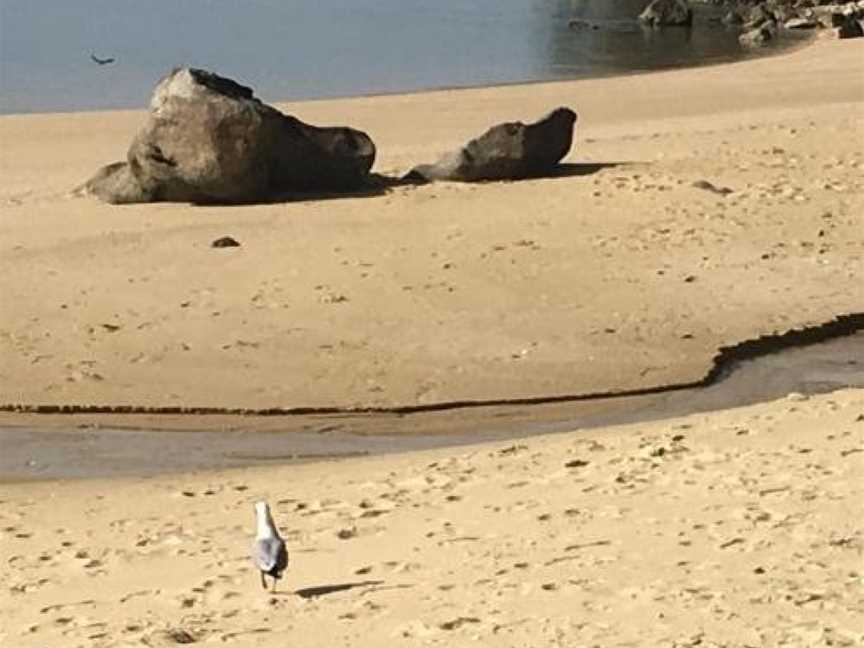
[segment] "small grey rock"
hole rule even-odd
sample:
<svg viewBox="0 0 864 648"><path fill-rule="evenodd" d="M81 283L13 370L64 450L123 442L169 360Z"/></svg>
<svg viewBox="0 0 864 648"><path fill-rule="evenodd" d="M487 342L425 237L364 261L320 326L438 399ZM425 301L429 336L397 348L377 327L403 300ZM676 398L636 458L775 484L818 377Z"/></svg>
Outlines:
<svg viewBox="0 0 864 648"><path fill-rule="evenodd" d="M774 38L776 34L776 27L775 23L769 21L758 27L744 33L739 36L739 41L742 46L755 48L763 46Z"/></svg>
<svg viewBox="0 0 864 648"><path fill-rule="evenodd" d="M712 183L706 180L700 180L693 182L692 186L721 195L727 195L735 192L731 188L725 187L718 187Z"/></svg>

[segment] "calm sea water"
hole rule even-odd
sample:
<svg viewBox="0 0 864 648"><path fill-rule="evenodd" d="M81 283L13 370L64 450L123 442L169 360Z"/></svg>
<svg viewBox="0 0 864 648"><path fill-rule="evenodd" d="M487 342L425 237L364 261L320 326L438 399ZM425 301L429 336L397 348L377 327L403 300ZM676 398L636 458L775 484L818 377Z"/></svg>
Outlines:
<svg viewBox="0 0 864 648"><path fill-rule="evenodd" d="M634 19L648 0L233 0L0 0L0 113L144 106L155 81L174 66L187 65L207 68L250 85L267 101L415 90L429 88L582 77L732 59L744 55L737 42L737 33L710 21L710 9L698 9L694 29L642 30ZM602 29L568 29L570 17L597 21ZM117 58L114 64L99 67L89 59L91 55Z"/></svg>

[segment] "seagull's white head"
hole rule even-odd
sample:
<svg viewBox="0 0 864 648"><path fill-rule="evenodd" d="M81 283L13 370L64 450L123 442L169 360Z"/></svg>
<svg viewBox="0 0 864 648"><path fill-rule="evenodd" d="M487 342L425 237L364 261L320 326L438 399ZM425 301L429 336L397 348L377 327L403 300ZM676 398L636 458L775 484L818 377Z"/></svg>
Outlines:
<svg viewBox="0 0 864 648"><path fill-rule="evenodd" d="M275 525L272 519L269 507L266 501L259 501L254 504L255 509L257 533L258 537L267 537L276 535L276 530Z"/></svg>

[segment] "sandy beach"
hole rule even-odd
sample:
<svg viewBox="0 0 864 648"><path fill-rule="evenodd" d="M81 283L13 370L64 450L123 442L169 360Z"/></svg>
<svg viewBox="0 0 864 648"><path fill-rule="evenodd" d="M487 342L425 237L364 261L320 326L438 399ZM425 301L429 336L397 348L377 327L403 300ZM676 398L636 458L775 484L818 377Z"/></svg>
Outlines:
<svg viewBox="0 0 864 648"><path fill-rule="evenodd" d="M371 133L380 153L374 171L394 176L459 145L498 121L537 118L555 106L568 105L578 111L577 140L560 177L521 182L399 187L373 195L236 207L197 207L184 204L109 206L69 193L101 165L123 158L143 112L0 116L0 246L0 293L13 307L0 313L0 402L7 404L249 407L387 406L644 388L702 378L719 348L766 334L819 323L861 308L864 100L860 42L821 42L787 55L712 67L586 81L286 104L279 107L315 124L347 123ZM209 243L225 235L240 241L240 248L212 249ZM701 180L732 191L724 195L696 186Z"/></svg>
<svg viewBox="0 0 864 648"><path fill-rule="evenodd" d="M683 647L860 646L864 639L864 596L862 592L864 428L864 390L850 390L809 399L798 395L768 404L662 422L464 448L312 465L142 479L2 485L0 513L0 644L19 647L169 646L190 643L242 646L622 646ZM278 594L263 592L247 555L253 529L252 503L263 497L270 501L291 553L289 570Z"/></svg>
<svg viewBox="0 0 864 648"><path fill-rule="evenodd" d="M702 378L721 347L862 312L864 253L864 42L823 40L781 56L703 68L582 81L283 104L279 107L315 124L349 124L369 132L378 144L377 174L396 177L503 120L534 120L558 104L578 111L577 143L559 176L521 182L397 187L371 195L228 207L171 204L108 206L71 191L101 165L121 159L144 113L126 112L1 116L0 124L0 404L234 408L390 406L644 389ZM864 388L816 396L794 393L765 403L656 421L375 457L143 477L0 483L0 645L18 648L162 646L197 643L237 646L651 646L655 648L864 645ZM253 502L268 499L292 557L279 593L263 592L247 553L254 529ZM39 415L5 412L0 423L36 425ZM214 250L211 240L232 235L242 247Z"/></svg>

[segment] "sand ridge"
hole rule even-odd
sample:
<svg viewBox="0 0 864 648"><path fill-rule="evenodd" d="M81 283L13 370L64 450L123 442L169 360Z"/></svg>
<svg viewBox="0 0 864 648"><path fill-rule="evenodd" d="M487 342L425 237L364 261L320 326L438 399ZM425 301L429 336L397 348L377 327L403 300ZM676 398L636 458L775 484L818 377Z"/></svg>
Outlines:
<svg viewBox="0 0 864 648"><path fill-rule="evenodd" d="M735 64L609 79L293 104L284 106L312 123L350 123L371 133L382 152L375 171L393 175L443 152L502 119L534 119L554 105L572 105L579 113L577 144L561 176L525 182L395 188L378 195L238 207L198 207L174 204L113 207L69 196L67 192L103 163L120 158L141 117L140 112L1 117L0 292L13 307L0 313L0 403L225 407L386 406L636 389L702 378L718 348L758 336L827 321L839 314L860 310L862 254L864 79L860 73L860 42L822 42L789 55ZM242 243L240 248L213 250L210 242L228 234Z"/></svg>
<svg viewBox="0 0 864 648"><path fill-rule="evenodd" d="M335 646L726 646L855 646L864 641L862 470L864 466L864 390L849 390L812 398L797 395L759 406L638 425L403 455L299 466L153 478L4 485L0 497L0 541L5 548L0 574L0 642L18 647L209 644ZM254 528L252 502L267 497L292 556L281 594L263 592L247 554Z"/></svg>

